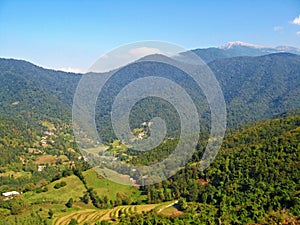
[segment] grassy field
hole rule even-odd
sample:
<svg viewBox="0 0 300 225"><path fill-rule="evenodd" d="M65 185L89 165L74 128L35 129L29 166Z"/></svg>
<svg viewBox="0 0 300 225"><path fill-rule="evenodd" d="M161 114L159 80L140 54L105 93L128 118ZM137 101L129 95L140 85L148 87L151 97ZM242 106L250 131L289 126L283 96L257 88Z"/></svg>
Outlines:
<svg viewBox="0 0 300 225"><path fill-rule="evenodd" d="M56 156L48 155L43 155L39 156L35 162L35 164L43 164L43 165L56 163L58 158Z"/></svg>
<svg viewBox="0 0 300 225"><path fill-rule="evenodd" d="M22 177L26 178L30 178L31 177L31 173L30 172L26 172L22 171L22 172L6 171L8 172L0 173L0 177L14 177L15 179L18 178Z"/></svg>
<svg viewBox="0 0 300 225"><path fill-rule="evenodd" d="M154 210L165 215L175 215L178 213L175 208L171 210L166 208L172 205L172 202L168 202L157 204L125 205L107 209L98 209L93 206L91 202L88 204L84 204L80 199L87 190L81 180L76 175L70 175L72 176L64 177L45 186L49 189L45 192L38 193L31 191L24 193L23 197L33 204L25 210L20 215L16 216L21 219L29 218L33 212L38 216L44 218L46 221L55 225L68 225L73 218L80 224L94 224L99 221L107 220L111 222L118 221L122 216L138 213L146 212ZM124 196L130 196L132 201L141 200L145 198L141 193L137 187L119 184L113 182L98 175L98 173L92 169L89 170L82 173L86 181L87 188L93 188L100 197L105 195L111 200L116 200L116 195L118 193ZM10 214L10 210L4 210L0 212L2 216L6 216L7 221L14 220L14 216ZM73 206L69 209L65 205L70 198L73 198L74 202ZM58 189L54 188L55 184L65 181L66 185ZM48 213L50 209L53 213L53 218L48 218Z"/></svg>
<svg viewBox="0 0 300 225"><path fill-rule="evenodd" d="M99 146L92 148L88 148L86 151L90 153L97 154L100 152L107 150L109 147L110 146Z"/></svg>
<svg viewBox="0 0 300 225"><path fill-rule="evenodd" d="M67 225L73 218L80 224L94 224L99 221L106 220L113 222L118 220L121 217L129 214L147 212L151 210L161 211L164 210L169 203L154 204L132 205L119 206L109 209L98 209L93 206L91 202L88 204L84 204L80 199L87 190L86 188L80 179L74 175L70 175L72 176L64 177L45 186L49 189L45 192L38 193L31 191L24 193L23 197L27 199L32 205L21 213L17 218L27 218L34 212L39 216L46 219L50 223L57 225ZM130 196L132 201L141 200L145 198L137 187L119 184L113 182L98 175L98 173L92 169L89 170L82 173L86 181L87 188L93 188L100 197L105 195L111 200L116 200L117 193L124 196ZM3 215L7 214L7 219L11 221L14 217L7 210L0 213ZM74 202L73 206L69 209L65 205L70 198L73 198ZM54 186L63 181L67 184L59 189L55 189ZM50 208L53 213L52 219L48 217L48 212Z"/></svg>
<svg viewBox="0 0 300 225"><path fill-rule="evenodd" d="M185 213L182 213L184 212L178 210L176 207L172 206L170 207L164 208L160 213L161 215L169 217L174 216L179 216Z"/></svg>
<svg viewBox="0 0 300 225"><path fill-rule="evenodd" d="M47 121L43 121L41 122L42 126L46 127L48 130L53 131L51 130L56 130L55 125L54 124Z"/></svg>
<svg viewBox="0 0 300 225"><path fill-rule="evenodd" d="M86 189L83 184L79 179L79 178L74 175L67 177L51 183L47 185L49 191L40 193L30 192L25 193L24 196L26 198L32 203L65 203L71 198L75 199L73 200L75 201L80 201L79 197L82 197L84 192L86 191ZM54 187L55 184L62 182L62 181L66 182L66 186L56 189Z"/></svg>
<svg viewBox="0 0 300 225"><path fill-rule="evenodd" d="M93 169L83 172L83 176L84 176L86 181L89 188L93 188L97 193L100 197L106 195L109 199L114 200L116 199L116 194L119 193L127 196L131 196L134 202L137 198L141 196L141 194L138 188L132 186L124 185L119 184L103 178L99 178L98 174Z"/></svg>
<svg viewBox="0 0 300 225"><path fill-rule="evenodd" d="M134 185L130 179L130 176L122 174L119 173L113 170L111 170L107 168L95 168L95 172L96 171L100 174L101 174L105 177L109 177L113 182L117 181L116 182L126 186L129 186Z"/></svg>

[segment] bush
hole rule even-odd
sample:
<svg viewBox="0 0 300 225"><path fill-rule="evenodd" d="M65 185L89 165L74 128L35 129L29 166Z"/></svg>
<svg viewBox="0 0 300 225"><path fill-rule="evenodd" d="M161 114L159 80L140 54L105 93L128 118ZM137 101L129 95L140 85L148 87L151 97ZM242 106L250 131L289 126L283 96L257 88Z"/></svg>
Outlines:
<svg viewBox="0 0 300 225"><path fill-rule="evenodd" d="M62 187L66 186L66 182L62 181L62 182L55 184L54 187L56 189L58 189Z"/></svg>
<svg viewBox="0 0 300 225"><path fill-rule="evenodd" d="M44 187L38 188L36 189L36 193L48 192L46 191L48 191L48 187L46 186Z"/></svg>
<svg viewBox="0 0 300 225"><path fill-rule="evenodd" d="M33 191L35 189L35 185L33 183L29 183L25 185L23 191L24 193L29 191Z"/></svg>
<svg viewBox="0 0 300 225"><path fill-rule="evenodd" d="M48 213L48 218L51 219L52 219L54 213L53 212L50 208L49 210Z"/></svg>
<svg viewBox="0 0 300 225"><path fill-rule="evenodd" d="M178 202L179 210L182 210L183 211L187 209L187 203L185 198L180 198Z"/></svg>
<svg viewBox="0 0 300 225"><path fill-rule="evenodd" d="M17 197L12 200L8 201L9 203L8 207L10 208L11 212L12 215L16 215L20 213L20 212L28 207L28 203L26 199L24 199L21 197Z"/></svg>
<svg viewBox="0 0 300 225"><path fill-rule="evenodd" d="M77 225L78 224L77 220L76 220L73 218L72 218L68 225Z"/></svg>
<svg viewBox="0 0 300 225"><path fill-rule="evenodd" d="M65 203L66 207L71 208L73 205L73 198L70 198L66 204Z"/></svg>

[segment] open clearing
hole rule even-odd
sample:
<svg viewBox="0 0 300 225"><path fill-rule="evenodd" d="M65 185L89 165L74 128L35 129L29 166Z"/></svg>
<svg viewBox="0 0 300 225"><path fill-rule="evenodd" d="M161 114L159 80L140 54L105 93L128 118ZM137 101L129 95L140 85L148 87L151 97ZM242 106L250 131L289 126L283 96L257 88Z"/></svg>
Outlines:
<svg viewBox="0 0 300 225"><path fill-rule="evenodd" d="M40 156L39 156L37 160L36 159L35 164L44 164L42 165L50 164L50 165L57 162L57 158L56 156L48 155L42 155Z"/></svg>
<svg viewBox="0 0 300 225"><path fill-rule="evenodd" d="M137 198L141 196L141 194L138 188L132 186L119 184L104 178L102 178L93 169L90 169L90 170L83 172L83 175L89 188L93 188L97 193L100 197L106 195L110 200L114 200L116 199L116 195L117 193L128 196L131 196L133 201L136 201Z"/></svg>
<svg viewBox="0 0 300 225"><path fill-rule="evenodd" d="M80 201L79 197L82 197L84 192L86 191L85 187L79 179L79 178L74 175L65 178L61 178L60 180L53 182L47 185L48 190L49 191L40 193L31 192L27 192L23 195L32 203L65 203L71 198L75 199L73 200L76 201ZM66 182L66 186L56 189L54 187L55 184L62 182L62 181Z"/></svg>

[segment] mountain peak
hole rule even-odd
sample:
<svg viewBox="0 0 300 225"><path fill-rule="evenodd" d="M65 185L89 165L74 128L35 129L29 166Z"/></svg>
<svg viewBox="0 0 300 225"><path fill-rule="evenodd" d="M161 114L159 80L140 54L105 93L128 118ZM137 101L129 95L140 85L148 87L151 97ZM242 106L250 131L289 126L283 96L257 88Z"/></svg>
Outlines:
<svg viewBox="0 0 300 225"><path fill-rule="evenodd" d="M234 47L249 47L259 49L266 48L268 47L256 45L252 44L239 41L234 41L236 42L229 42L224 45L223 45L218 48L222 49L227 50L225 49L230 49Z"/></svg>
<svg viewBox="0 0 300 225"><path fill-rule="evenodd" d="M300 51L300 49L295 47L287 46L277 46L275 49L279 51L287 51L299 53Z"/></svg>

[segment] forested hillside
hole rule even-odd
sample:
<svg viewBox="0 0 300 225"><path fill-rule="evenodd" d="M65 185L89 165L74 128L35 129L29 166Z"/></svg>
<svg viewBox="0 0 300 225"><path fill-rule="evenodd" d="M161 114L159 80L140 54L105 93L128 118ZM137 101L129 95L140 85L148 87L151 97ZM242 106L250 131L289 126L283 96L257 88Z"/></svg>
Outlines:
<svg viewBox="0 0 300 225"><path fill-rule="evenodd" d="M195 156L191 163L184 169L172 178L157 185L146 187L146 191L149 203L157 202L174 199L181 199L176 208L185 213L178 218L168 218L154 214L145 214L143 218L134 216L129 219L123 219L125 225L131 218L137 225L143 220L154 222L158 218L168 224L181 224L182 219L187 224L227 224L245 224L249 223L268 224L292 224L300 214L300 174L299 170L300 162L300 116L299 115L282 118L278 118L245 126L229 131L221 149L214 163L205 171L199 172L197 168L199 161L199 157ZM201 146L197 152L201 156Z"/></svg>
<svg viewBox="0 0 300 225"><path fill-rule="evenodd" d="M36 123L38 119L46 118L50 118L58 120L66 120L70 121L71 117L71 112L70 108L72 104L72 97L75 92L76 87L81 75L74 74L44 69L34 65L25 61L9 59L0 59L0 117L13 118L19 117L29 122Z"/></svg>
<svg viewBox="0 0 300 225"><path fill-rule="evenodd" d="M213 62L208 65L214 72L222 88L227 106L228 116L228 126L234 126L248 122L270 118L274 115L290 110L300 108L300 83L299 79L300 75L300 57L289 53L281 53L255 57L241 57L219 60Z"/></svg>
<svg viewBox="0 0 300 225"><path fill-rule="evenodd" d="M232 127L249 122L271 118L275 115L290 110L300 108L300 56L288 53L279 53L255 57L242 57L219 59L208 64L218 79L224 95L227 106L227 116L228 126ZM82 75L49 70L35 66L27 62L8 59L0 59L0 116L21 117L27 120L46 118L54 118L70 122L73 98L77 85ZM135 79L151 75L158 75L172 80L184 88L194 101L198 110L203 130L207 130L209 125L209 110L208 105L201 89L183 72L166 64L151 62L140 62L126 67L117 72L107 83L99 96L96 111L96 120L101 138L106 142L110 142L115 138L110 121L110 112L112 103L115 97L124 86ZM174 122L178 116L174 108L168 102L155 98L146 98L136 104L132 111L131 128L138 128L142 122L147 121L158 115L165 119L171 136L174 136L179 129L179 124Z"/></svg>

